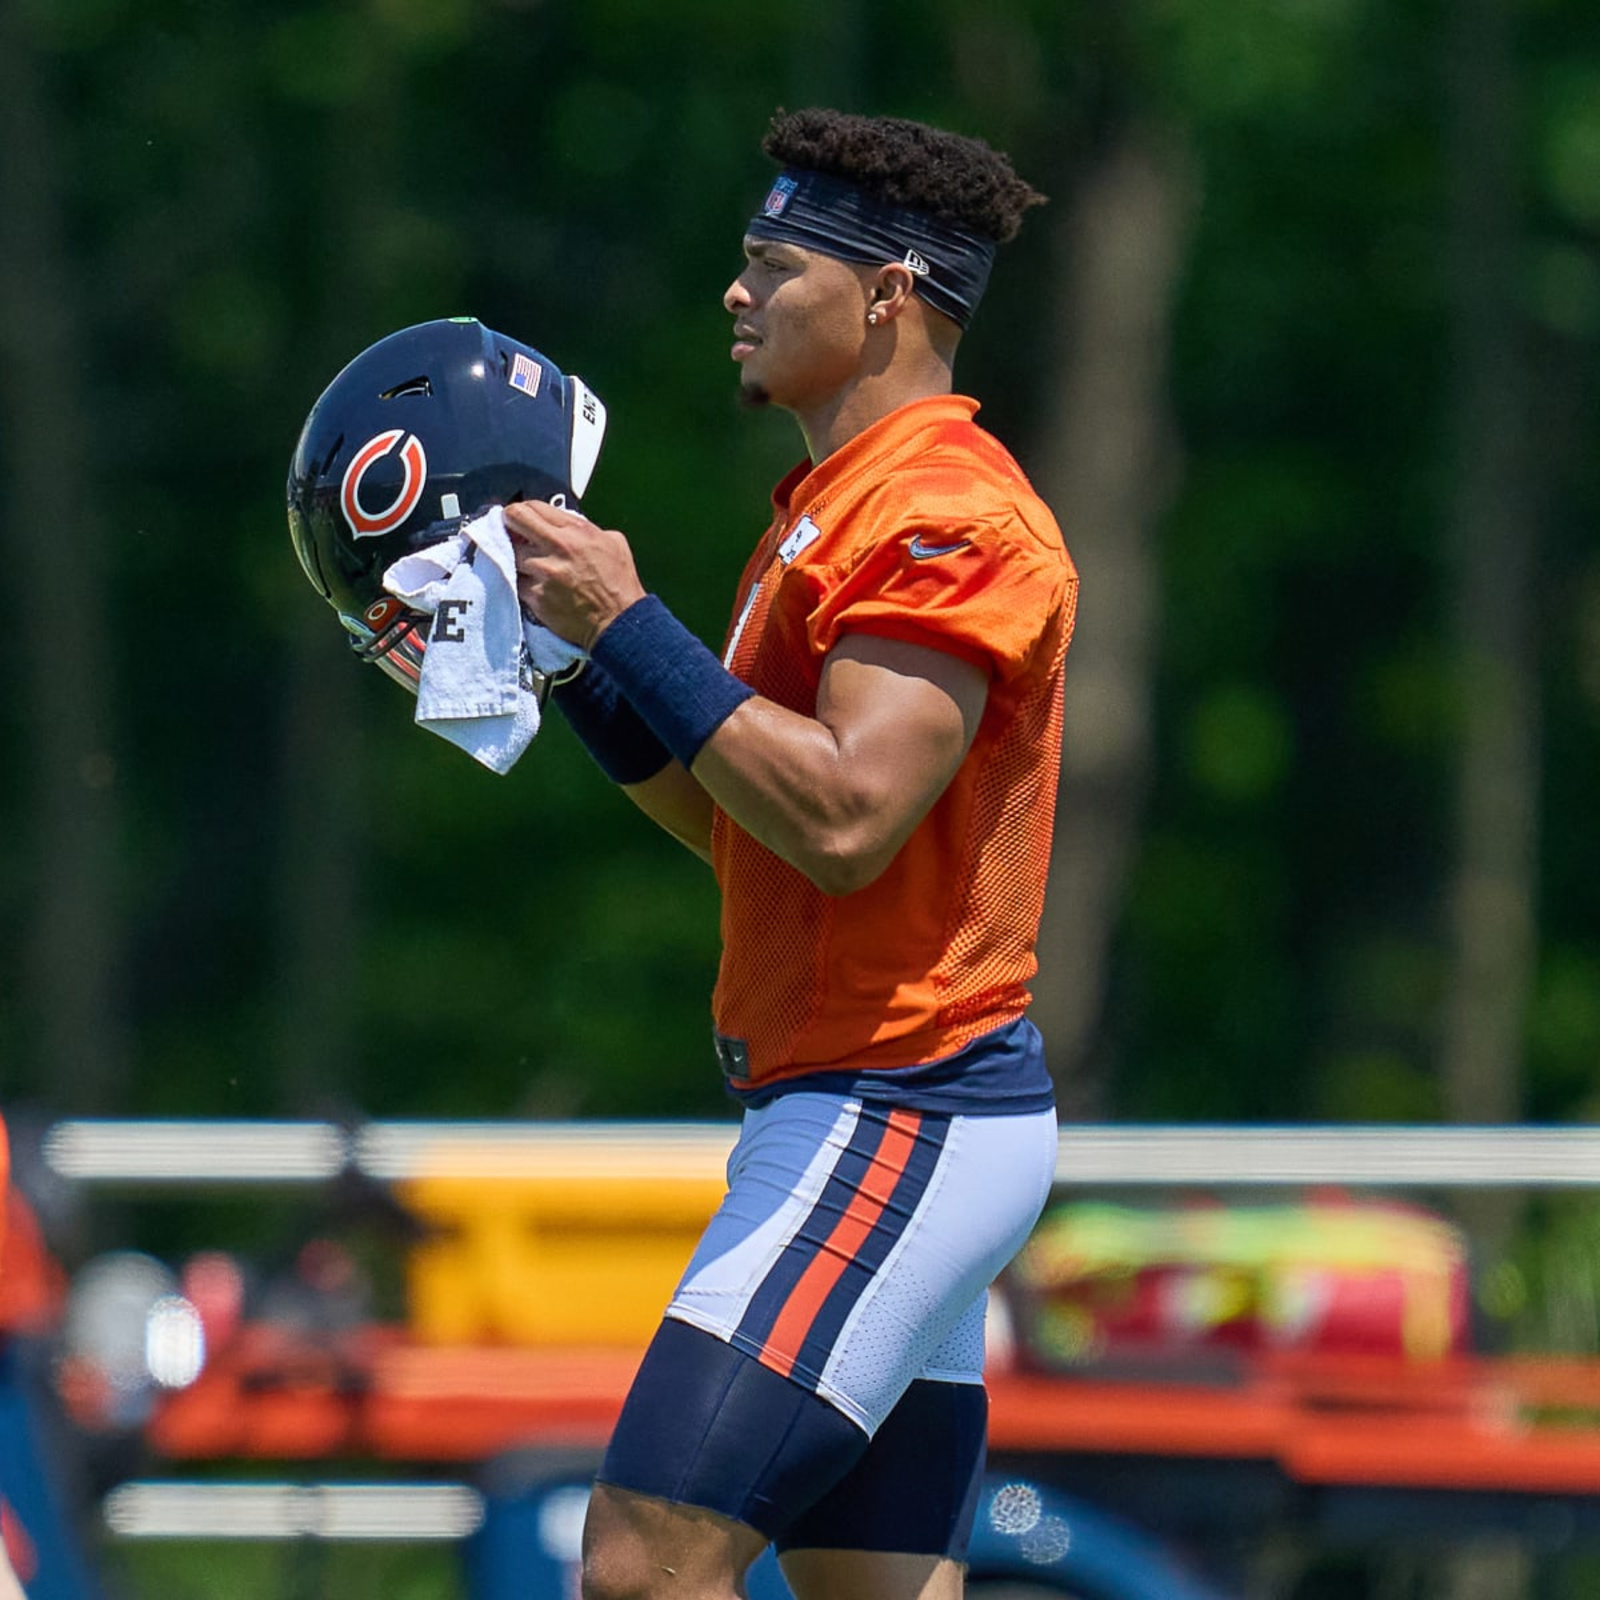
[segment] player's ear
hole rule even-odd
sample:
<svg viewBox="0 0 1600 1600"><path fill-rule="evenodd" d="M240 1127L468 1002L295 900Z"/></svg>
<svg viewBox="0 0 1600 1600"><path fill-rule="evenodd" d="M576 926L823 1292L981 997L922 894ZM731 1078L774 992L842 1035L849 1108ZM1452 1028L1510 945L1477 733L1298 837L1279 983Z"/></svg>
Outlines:
<svg viewBox="0 0 1600 1600"><path fill-rule="evenodd" d="M910 269L901 263L886 263L874 272L868 294L868 313L880 324L899 314L914 292L915 279Z"/></svg>

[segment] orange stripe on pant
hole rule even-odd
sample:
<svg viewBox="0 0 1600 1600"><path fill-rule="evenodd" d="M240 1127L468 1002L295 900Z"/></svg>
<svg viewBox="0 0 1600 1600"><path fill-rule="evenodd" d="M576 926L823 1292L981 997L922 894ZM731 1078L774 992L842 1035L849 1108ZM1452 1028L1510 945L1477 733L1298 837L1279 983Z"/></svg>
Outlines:
<svg viewBox="0 0 1600 1600"><path fill-rule="evenodd" d="M884 1137L854 1197L790 1293L765 1342L759 1360L786 1378L791 1372L810 1328L834 1286L880 1219L904 1171L923 1121L920 1113L898 1110L890 1114Z"/></svg>

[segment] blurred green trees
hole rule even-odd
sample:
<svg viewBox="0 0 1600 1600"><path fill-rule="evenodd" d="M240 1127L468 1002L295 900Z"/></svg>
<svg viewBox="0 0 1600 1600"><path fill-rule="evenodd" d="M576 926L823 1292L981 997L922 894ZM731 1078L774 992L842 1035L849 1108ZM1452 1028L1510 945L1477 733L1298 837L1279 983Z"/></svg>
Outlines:
<svg viewBox="0 0 1600 1600"><path fill-rule="evenodd" d="M1069 1102L1111 1116L1391 1118L1464 1114L1447 1093L1450 999L1463 989L1461 776L1481 689L1462 618L1510 615L1502 653L1523 675L1485 770L1514 789L1506 872L1526 855L1527 962L1504 967L1496 1015L1514 1019L1506 1102L1513 1115L1591 1115L1600 1038L1600 915L1588 822L1600 743L1600 542L1595 537L1600 228L1600 45L1578 0L1478 1L1497 102L1462 89L1463 23L1430 0L929 4L914 16L856 1L649 5L633 0L368 0L358 5L19 0L4 17L7 174L0 305L5 544L14 581L0 814L0 1094L74 1112L701 1115L724 1109L707 1041L716 895L704 868L636 818L554 720L512 775L498 780L410 725L406 701L355 663L292 562L282 521L282 474L305 410L345 359L404 323L467 312L543 347L607 400L612 431L586 508L633 536L646 580L713 642L771 485L799 453L788 421L736 412L720 298L769 170L757 142L775 106L825 102L940 121L999 143L1052 201L1004 255L957 377L1060 507L1112 506L1103 526L1066 528L1083 566L1083 661L1112 669L1133 701L1099 700L1100 735L1128 732L1119 704L1147 710L1094 817L1115 861L1071 940L1042 951L1041 1010L1069 982L1088 996L1055 1058ZM1159 180L1144 226L1173 252L1170 274L1146 285L1145 382L1127 388L1147 455L1107 466L1096 452L1129 435L1103 397L1126 364L1089 360L1116 293L1086 315L1095 197L1126 200L1129 152ZM1492 495L1521 564L1471 560ZM1148 603L1148 650L1118 652L1136 622L1104 597ZM1484 465L1502 387L1516 449ZM1092 852L1067 807L1057 865ZM1462 609L1467 572L1488 612Z"/></svg>

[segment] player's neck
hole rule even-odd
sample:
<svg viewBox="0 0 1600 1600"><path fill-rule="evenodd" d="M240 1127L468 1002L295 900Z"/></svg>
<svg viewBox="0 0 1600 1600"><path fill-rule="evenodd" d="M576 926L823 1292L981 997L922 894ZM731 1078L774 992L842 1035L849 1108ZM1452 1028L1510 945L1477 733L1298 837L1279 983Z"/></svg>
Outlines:
<svg viewBox="0 0 1600 1600"><path fill-rule="evenodd" d="M817 464L894 410L912 402L953 392L952 366L929 353L927 360L911 363L894 363L885 371L860 374L821 405L795 412L812 462Z"/></svg>

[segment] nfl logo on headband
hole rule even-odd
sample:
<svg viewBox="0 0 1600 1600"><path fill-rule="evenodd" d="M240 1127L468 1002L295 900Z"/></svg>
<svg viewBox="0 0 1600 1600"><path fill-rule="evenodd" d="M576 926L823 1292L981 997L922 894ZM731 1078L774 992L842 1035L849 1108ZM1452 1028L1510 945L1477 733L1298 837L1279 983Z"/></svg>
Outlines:
<svg viewBox="0 0 1600 1600"><path fill-rule="evenodd" d="M769 217L776 217L782 215L799 186L797 180L785 175L777 177L763 205L762 214Z"/></svg>

